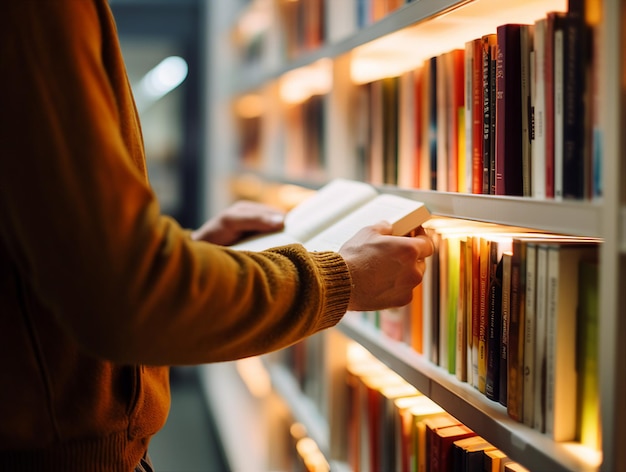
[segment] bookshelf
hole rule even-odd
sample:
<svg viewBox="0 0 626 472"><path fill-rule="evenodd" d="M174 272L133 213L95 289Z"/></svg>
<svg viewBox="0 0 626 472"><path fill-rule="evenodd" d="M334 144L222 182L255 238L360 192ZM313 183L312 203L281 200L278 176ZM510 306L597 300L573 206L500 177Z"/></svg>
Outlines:
<svg viewBox="0 0 626 472"><path fill-rule="evenodd" d="M239 379L237 363L203 367L202 373L219 428L224 428L226 448L235 465L240 464L244 440L254 446L247 449L245 470L264 470L283 465L289 446L278 447L260 438L292 421L303 424L334 470L348 470L344 418L347 400L343 388L347 345L358 343L472 429L530 470L618 470L626 465L625 432L619 419L626 413L626 386L621 359L626 358L626 323L622 315L626 292L626 197L620 183L626 178L624 131L624 62L626 9L619 0L599 0L604 13L597 34L602 46L598 51L599 130L602 137L601 197L559 201L541 198L474 194L462 191L430 190L400 179L394 183L374 182L381 190L424 201L435 215L601 239L599 280L599 378L601 405L602 447L599 454L590 454L573 443L556 443L543 434L511 419L502 405L489 400L470 385L460 381L403 343L391 340L353 314L308 347L320 360L313 379L315 394L298 383L283 352L264 356L259 372L270 379L271 389L258 397L247 392L250 387ZM417 68L425 60L459 47L507 22L531 22L549 11L566 9L566 2L477 0L419 0L400 5L375 21L359 22L358 13L350 8L359 1L324 1L326 30L323 42L287 53L285 43L288 34L280 22L277 2L241 1L210 3L206 20L210 34L207 52L211 57L208 103L210 146L205 171L209 187L207 215L223 207L233 198L233 189L250 188L262 181L301 185L313 189L336 177L367 180L357 149L359 138L354 111L360 86ZM302 163L302 151L293 147L293 136L310 126L293 127L293 116L303 113L296 103L285 104L285 90L303 76L316 77L313 84L297 85L320 98L318 129L321 161L313 167L291 166L288 156L296 154ZM256 156L245 162L241 159L240 130L247 129ZM266 15L248 35L243 54L241 26L253 13ZM224 390L237 391L246 408L233 408ZM245 425L246 435L225 432L229 424ZM238 108L244 98L254 111L244 118ZM398 162L415 141L399 142ZM392 66L375 60L393 53ZM271 408L281 413L273 416Z"/></svg>

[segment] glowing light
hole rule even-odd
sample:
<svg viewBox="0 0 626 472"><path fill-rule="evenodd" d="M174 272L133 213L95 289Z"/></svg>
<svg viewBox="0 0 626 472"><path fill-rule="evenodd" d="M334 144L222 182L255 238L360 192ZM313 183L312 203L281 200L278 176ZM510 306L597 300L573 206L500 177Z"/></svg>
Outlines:
<svg viewBox="0 0 626 472"><path fill-rule="evenodd" d="M235 101L235 112L239 117L247 119L254 118L261 116L265 108L263 98L257 94L248 94L241 97Z"/></svg>
<svg viewBox="0 0 626 472"><path fill-rule="evenodd" d="M144 76L135 88L135 99L139 110L143 111L162 97L169 93L183 83L188 74L188 64L183 58L176 56L171 56L164 59Z"/></svg>
<svg viewBox="0 0 626 472"><path fill-rule="evenodd" d="M517 23L531 23L551 11L566 11L568 2L561 0L531 0L502 2L501 0L477 0L452 10L433 19L398 31L356 48L352 51L351 70L351 78L356 83L365 83L384 78L398 76L405 72L421 66L424 60L439 55L456 48L462 48L464 43L488 33L495 33L497 26L510 22L513 17Z"/></svg>
<svg viewBox="0 0 626 472"><path fill-rule="evenodd" d="M181 84L187 76L188 68L186 61L182 58L177 56L172 56L166 58L158 64L155 68L148 72L141 82L140 85L148 96L157 99L173 90Z"/></svg>

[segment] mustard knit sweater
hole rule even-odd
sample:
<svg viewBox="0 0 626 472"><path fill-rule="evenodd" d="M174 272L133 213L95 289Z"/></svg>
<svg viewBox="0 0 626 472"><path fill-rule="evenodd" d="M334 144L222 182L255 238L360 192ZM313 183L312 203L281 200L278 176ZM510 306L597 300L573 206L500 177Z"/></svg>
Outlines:
<svg viewBox="0 0 626 472"><path fill-rule="evenodd" d="M289 246L261 253L243 253L189 239L189 232L162 215L147 181L140 127L118 44L114 22L106 0L2 0L0 10L0 471L72 472L131 471L147 449L150 437L164 424L169 407L168 365L213 362L250 356L281 348L338 322L346 310L350 295L350 277L344 261L336 253L308 253L299 246Z"/></svg>

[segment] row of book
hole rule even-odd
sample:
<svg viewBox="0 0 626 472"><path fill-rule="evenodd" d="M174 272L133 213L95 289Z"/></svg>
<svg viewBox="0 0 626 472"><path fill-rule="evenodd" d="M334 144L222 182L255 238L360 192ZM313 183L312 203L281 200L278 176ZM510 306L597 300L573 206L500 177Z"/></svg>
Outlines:
<svg viewBox="0 0 626 472"><path fill-rule="evenodd" d="M524 196L540 199L592 199L601 196L602 145L597 125L597 81L594 48L598 47L593 28L586 23L577 9L566 12L553 12L531 24L503 24L495 32L467 42L464 47L425 60L422 66L396 77L389 77L356 86L349 112L345 117L350 123L355 178L378 185L389 184L403 187L478 194ZM284 156L283 172L289 179L322 174L329 165L325 147L331 109L327 95L314 95L299 103L284 104L279 114L285 128L262 122L264 118L241 121L241 161L248 167L263 167L263 153L270 149ZM278 147L271 143L283 141Z"/></svg>
<svg viewBox="0 0 626 472"><path fill-rule="evenodd" d="M577 441L595 449L600 448L598 392L598 253L601 242L597 239L504 229L496 225L483 226L441 219L424 224L436 247L434 255L427 259L427 271L411 305L400 309L383 311L373 318L385 335L404 342L460 380L469 383L490 399L506 406L509 416L559 441Z"/></svg>
<svg viewBox="0 0 626 472"><path fill-rule="evenodd" d="M352 471L397 471L401 472L420 471L441 472L445 471L482 472L527 471L525 467L509 458L506 454L478 435L365 351L348 358L346 383L350 408L348 412L348 462Z"/></svg>
<svg viewBox="0 0 626 472"><path fill-rule="evenodd" d="M600 144L597 131L594 62L594 34L573 1L568 12L552 12L532 24L502 24L494 32L467 42L464 47L427 59L422 66L396 77L386 78L359 86L354 116L361 129L356 131L357 147L364 158L366 177L370 182L445 191L498 195L525 196L543 199L590 199L601 195L600 170Z"/></svg>
<svg viewBox="0 0 626 472"><path fill-rule="evenodd" d="M314 50L329 42L340 39L348 34L353 33L382 19L412 0L345 0L341 2L326 0L310 0L286 1L282 0L277 2L279 14L278 25L283 34L283 51L281 55L288 60L292 60L306 53Z"/></svg>
<svg viewBox="0 0 626 472"><path fill-rule="evenodd" d="M241 15L244 19L235 31L236 44L244 63L253 63L263 61L265 55L270 56L275 54L286 61L295 59L326 44L339 41L349 35L382 19L412 0L343 0L339 2L328 0L274 0L269 2L252 2L247 15Z"/></svg>

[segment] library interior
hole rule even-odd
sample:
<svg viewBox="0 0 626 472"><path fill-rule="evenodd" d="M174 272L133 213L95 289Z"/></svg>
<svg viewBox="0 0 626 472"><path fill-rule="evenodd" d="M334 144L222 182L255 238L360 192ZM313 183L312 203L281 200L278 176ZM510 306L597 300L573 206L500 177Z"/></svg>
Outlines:
<svg viewBox="0 0 626 472"><path fill-rule="evenodd" d="M166 424L150 441L149 453L155 472L411 472L626 471L626 377L622 363L626 355L626 242L626 141L626 2L614 0L109 0L143 132L148 176L162 211L185 228L195 228L240 199L276 207L286 214L283 231L234 244L233 251L258 251L298 243L311 252L335 251L361 228L386 219L398 237L414 237L419 229L433 242L433 254L425 258L425 272L407 305L370 311L347 311L337 324L278 350L234 360L170 367L171 406Z"/></svg>

